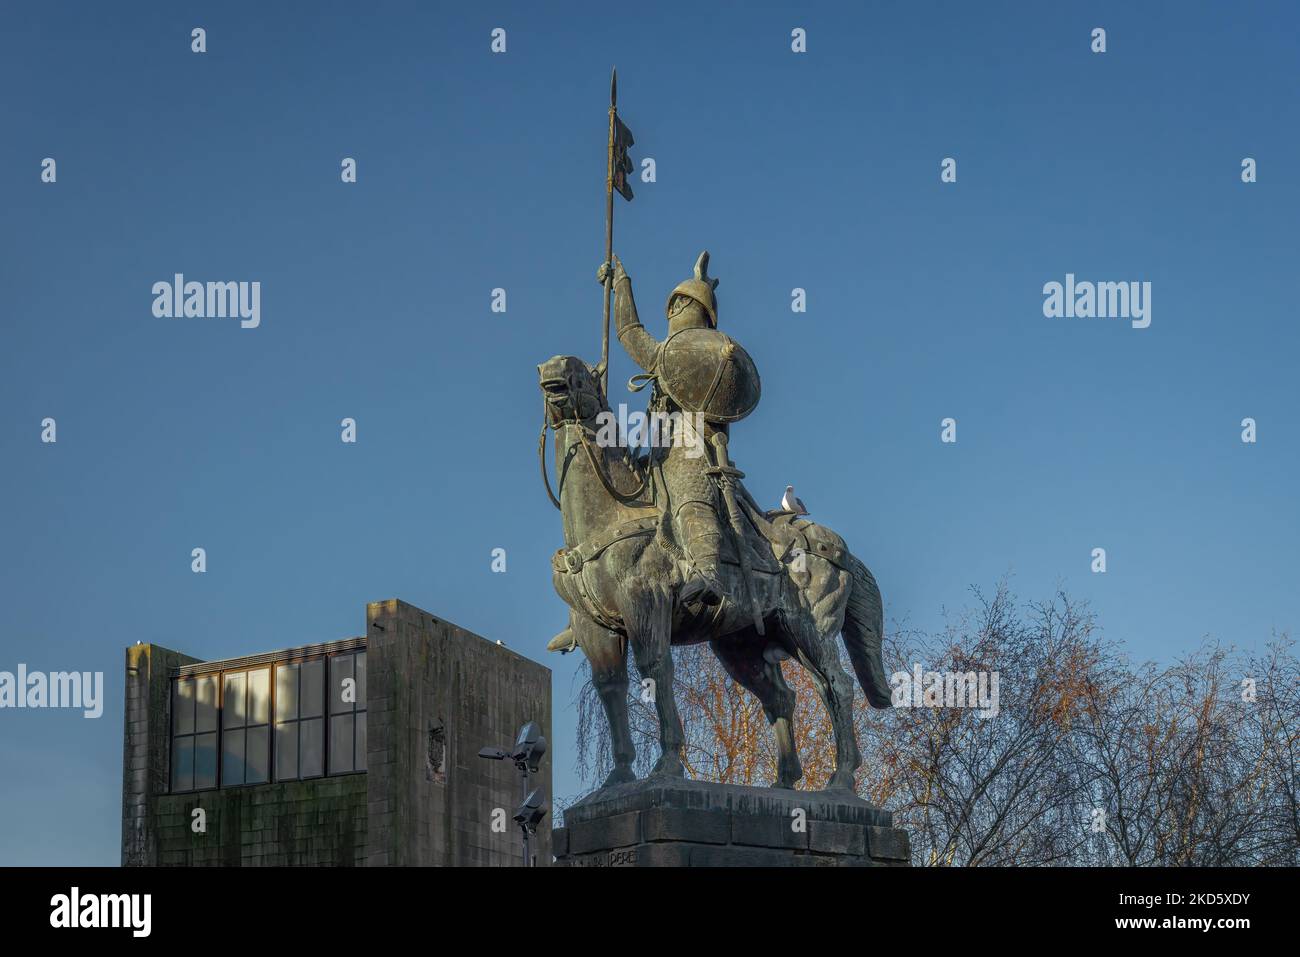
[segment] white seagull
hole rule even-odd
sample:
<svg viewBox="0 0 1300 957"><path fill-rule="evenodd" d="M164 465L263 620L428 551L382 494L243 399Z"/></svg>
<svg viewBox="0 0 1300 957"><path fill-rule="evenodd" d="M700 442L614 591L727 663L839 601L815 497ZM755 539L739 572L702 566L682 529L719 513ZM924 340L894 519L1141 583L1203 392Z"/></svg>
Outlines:
<svg viewBox="0 0 1300 957"><path fill-rule="evenodd" d="M783 511L792 513L796 515L807 515L809 513L804 504L799 498L795 496L793 486L787 484L781 503L781 507Z"/></svg>

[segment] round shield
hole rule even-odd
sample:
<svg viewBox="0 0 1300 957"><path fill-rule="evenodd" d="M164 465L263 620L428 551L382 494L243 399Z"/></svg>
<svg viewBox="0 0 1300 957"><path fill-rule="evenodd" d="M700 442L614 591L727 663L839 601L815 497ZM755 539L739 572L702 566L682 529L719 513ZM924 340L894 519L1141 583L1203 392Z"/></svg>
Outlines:
<svg viewBox="0 0 1300 957"><path fill-rule="evenodd" d="M714 328L689 328L671 335L663 345L657 371L659 385L675 403L688 412L702 414L707 421L722 423L738 421L754 410L760 398L761 386L757 369L746 351L727 335Z"/></svg>

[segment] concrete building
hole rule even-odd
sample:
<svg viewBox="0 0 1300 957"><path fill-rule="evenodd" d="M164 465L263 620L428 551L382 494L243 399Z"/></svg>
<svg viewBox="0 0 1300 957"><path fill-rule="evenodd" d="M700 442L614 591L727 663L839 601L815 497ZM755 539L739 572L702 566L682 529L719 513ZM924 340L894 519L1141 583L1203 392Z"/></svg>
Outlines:
<svg viewBox="0 0 1300 957"><path fill-rule="evenodd" d="M522 835L512 817L521 800L521 777L511 761L484 760L477 755L483 746L510 747L522 725L532 720L551 739L550 670L531 660L396 599L368 604L365 636L221 661L204 661L154 644L126 648L122 853L123 866L392 865L512 866L522 863ZM549 814L531 844L537 865L551 862ZM550 755L530 783L551 801Z"/></svg>

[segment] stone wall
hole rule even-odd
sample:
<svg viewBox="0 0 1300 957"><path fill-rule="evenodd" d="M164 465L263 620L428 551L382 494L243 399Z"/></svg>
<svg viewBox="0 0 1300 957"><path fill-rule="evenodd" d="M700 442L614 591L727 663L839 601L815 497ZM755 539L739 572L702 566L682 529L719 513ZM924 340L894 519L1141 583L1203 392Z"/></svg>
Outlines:
<svg viewBox="0 0 1300 957"><path fill-rule="evenodd" d="M150 824L157 798L167 793L170 752L170 672L172 668L199 660L157 645L137 644L126 649L125 662L122 845L122 866L153 865L159 862L156 834Z"/></svg>
<svg viewBox="0 0 1300 957"><path fill-rule="evenodd" d="M438 865L509 866L522 862L522 837L511 818L522 796L519 773L509 761L488 761L477 756L483 746L510 747L521 725L531 720L551 739L550 670L500 644L493 643L398 600L371 603L367 610L369 742L367 755L370 799L370 865ZM549 816L531 844L538 865L551 863ZM549 804L551 755L546 756L533 787L540 787ZM493 829L494 814L498 825L504 813L505 831Z"/></svg>
<svg viewBox="0 0 1300 957"><path fill-rule="evenodd" d="M894 826L890 812L872 806L846 792L815 792L741 786L689 780L649 779L602 789L567 809L564 826L552 832L558 865L571 867L642 866L854 866L908 866L910 855L909 834Z"/></svg>
<svg viewBox="0 0 1300 957"><path fill-rule="evenodd" d="M168 866L364 866L367 852L367 784L365 772L340 776L163 796L156 799L152 820L158 851L158 864ZM192 811L198 807L206 811L206 833L194 833Z"/></svg>

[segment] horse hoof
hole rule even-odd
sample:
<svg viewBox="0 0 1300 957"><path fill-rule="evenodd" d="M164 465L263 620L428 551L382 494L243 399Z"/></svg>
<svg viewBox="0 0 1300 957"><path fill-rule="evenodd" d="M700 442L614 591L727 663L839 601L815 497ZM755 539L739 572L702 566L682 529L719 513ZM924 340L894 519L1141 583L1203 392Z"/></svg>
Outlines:
<svg viewBox="0 0 1300 957"><path fill-rule="evenodd" d="M680 760L668 760L662 757L652 771L650 777L655 778L668 778L679 779L685 777L685 770L683 765Z"/></svg>
<svg viewBox="0 0 1300 957"><path fill-rule="evenodd" d="M629 783L636 780L636 776L630 767L617 767L612 770L600 787L605 788L625 783Z"/></svg>

